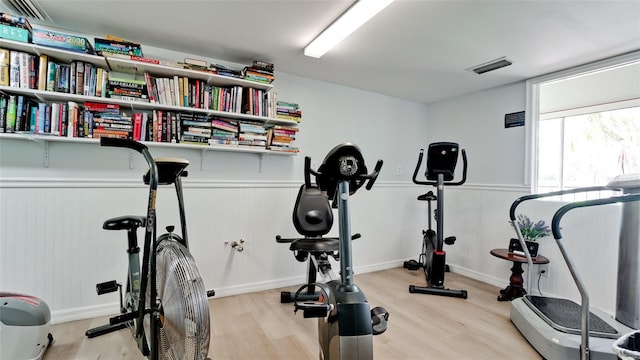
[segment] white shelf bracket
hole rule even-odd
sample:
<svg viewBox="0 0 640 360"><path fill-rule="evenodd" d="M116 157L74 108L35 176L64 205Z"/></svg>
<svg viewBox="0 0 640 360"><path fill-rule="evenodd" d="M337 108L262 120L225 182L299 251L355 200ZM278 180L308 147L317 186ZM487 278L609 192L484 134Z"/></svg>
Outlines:
<svg viewBox="0 0 640 360"><path fill-rule="evenodd" d="M259 155L259 173L262 173L262 168L263 158L265 154L261 153Z"/></svg>
<svg viewBox="0 0 640 360"><path fill-rule="evenodd" d="M44 141L43 144L43 166L47 168L48 168L49 164L49 143L48 141Z"/></svg>
<svg viewBox="0 0 640 360"><path fill-rule="evenodd" d="M30 134L23 134L23 136L29 140L38 143L42 144L43 148L43 166L48 168L49 164L49 142L45 140L43 140L36 138Z"/></svg>
<svg viewBox="0 0 640 360"><path fill-rule="evenodd" d="M133 150L129 150L129 169L133 169Z"/></svg>

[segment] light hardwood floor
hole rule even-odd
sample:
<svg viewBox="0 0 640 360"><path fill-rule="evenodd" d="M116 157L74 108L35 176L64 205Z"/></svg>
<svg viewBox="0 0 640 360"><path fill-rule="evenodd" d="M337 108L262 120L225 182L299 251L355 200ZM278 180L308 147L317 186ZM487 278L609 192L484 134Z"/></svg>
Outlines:
<svg viewBox="0 0 640 360"><path fill-rule="evenodd" d="M374 338L374 356L378 359L541 359L540 355L526 342L509 320L510 303L496 302L499 288L448 272L445 283L447 287L468 290L468 300L408 293L408 284L424 285L425 281L422 271L414 272L401 268L356 275L356 282L364 291L372 307L383 306L390 312L388 331ZM318 359L317 324L316 319L304 319L301 314L294 314L292 304L279 304L279 289L242 295L211 299L211 343L209 355L212 359ZM45 360L92 359L142 359L129 332L124 330L92 339L84 338L85 329L106 323L107 318L103 317L53 325L51 331L56 341L45 354Z"/></svg>

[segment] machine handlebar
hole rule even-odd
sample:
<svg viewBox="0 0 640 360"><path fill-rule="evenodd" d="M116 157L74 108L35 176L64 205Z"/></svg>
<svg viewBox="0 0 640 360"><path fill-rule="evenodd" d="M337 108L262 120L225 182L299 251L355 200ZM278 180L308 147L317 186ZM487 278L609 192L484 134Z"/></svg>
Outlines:
<svg viewBox="0 0 640 360"><path fill-rule="evenodd" d="M617 203L624 202L640 201L640 194L629 194L625 195L582 201L573 202L563 206L557 210L552 219L552 232L555 239L561 239L562 237L560 230L560 222L563 216L569 211L576 208Z"/></svg>
<svg viewBox="0 0 640 360"><path fill-rule="evenodd" d="M366 190L370 190L374 184L378 176L383 164L383 160L379 159L377 162L373 172L372 174L366 176L370 179L369 180L366 186Z"/></svg>
<svg viewBox="0 0 640 360"><path fill-rule="evenodd" d="M594 186L590 187L586 187L564 190L550 192L538 194L534 194L522 196L516 199L512 204L509 211L510 220L515 222L516 218L516 209L521 203L525 201L543 198L562 195L570 194L574 194L584 192L602 191L609 190L617 190L617 189L604 186Z"/></svg>
<svg viewBox="0 0 640 360"><path fill-rule="evenodd" d="M417 180L417 175L421 166L422 161L424 156L424 149L420 149L419 156L416 167L414 171L412 179L415 184L420 185L430 185L434 186L437 185L437 181L421 181ZM461 149L463 164L463 169L462 178L460 181L456 182L451 181L447 182L443 182L443 185L448 186L457 186L461 185L465 183L467 178L467 167L468 163L465 149Z"/></svg>
<svg viewBox="0 0 640 360"><path fill-rule="evenodd" d="M122 147L132 149L142 153L146 150L148 150L147 146L139 142L133 140L127 139L118 138L104 137L100 137L100 146L118 147Z"/></svg>
<svg viewBox="0 0 640 360"><path fill-rule="evenodd" d="M151 189L154 190L156 189L159 181L158 176L158 172L156 163L149 151L147 146L137 141L128 139L105 137L100 137L100 145L110 147L119 147L131 149L136 151L142 154L146 161L149 167L149 184ZM147 181L145 179L145 184Z"/></svg>
<svg viewBox="0 0 640 360"><path fill-rule="evenodd" d="M350 185L350 194L355 193L366 181L366 189L370 190L374 184L379 174L383 164L383 160L378 160L372 173L366 174L367 169L364 159L357 146L349 143L345 143L337 146L331 150L317 170L311 169L311 161L310 157L305 157L305 185L311 186L311 174L316 178L316 182L320 189L327 192L331 198L334 194L339 182L344 181L348 181Z"/></svg>

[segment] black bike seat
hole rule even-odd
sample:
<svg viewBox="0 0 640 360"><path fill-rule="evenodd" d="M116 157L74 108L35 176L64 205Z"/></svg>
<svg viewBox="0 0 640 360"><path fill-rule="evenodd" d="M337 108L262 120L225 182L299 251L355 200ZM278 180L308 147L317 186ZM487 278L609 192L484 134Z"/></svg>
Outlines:
<svg viewBox="0 0 640 360"><path fill-rule="evenodd" d="M429 193L423 194L417 197L417 200L424 201L436 201L437 199L437 198L433 193L432 191L427 192Z"/></svg>
<svg viewBox="0 0 640 360"><path fill-rule="evenodd" d="M295 251L318 252L330 252L339 251L339 238L322 238L318 239L314 238L304 238L295 240L291 243L290 250Z"/></svg>
<svg viewBox="0 0 640 360"><path fill-rule="evenodd" d="M131 230L135 229L139 227L144 227L146 223L146 217L142 216L125 215L123 216L112 218L105 221L103 225L103 229L108 230Z"/></svg>

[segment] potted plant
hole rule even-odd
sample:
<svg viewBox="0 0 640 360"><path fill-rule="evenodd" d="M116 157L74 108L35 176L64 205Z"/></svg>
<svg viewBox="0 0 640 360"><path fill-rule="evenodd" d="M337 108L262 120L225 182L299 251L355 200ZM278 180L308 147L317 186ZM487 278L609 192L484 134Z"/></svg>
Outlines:
<svg viewBox="0 0 640 360"><path fill-rule="evenodd" d="M535 223L527 216L523 214L519 214L517 217L516 224L519 228L531 256L536 258L539 245L537 240L551 235L551 230L549 226L545 224L545 221L541 220ZM511 239L509 249L510 252L518 253L524 255L518 239Z"/></svg>

